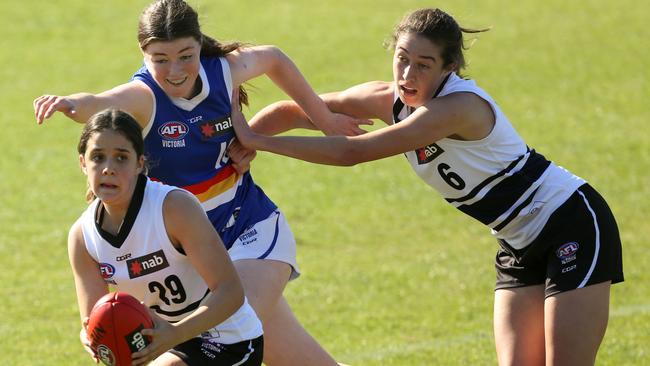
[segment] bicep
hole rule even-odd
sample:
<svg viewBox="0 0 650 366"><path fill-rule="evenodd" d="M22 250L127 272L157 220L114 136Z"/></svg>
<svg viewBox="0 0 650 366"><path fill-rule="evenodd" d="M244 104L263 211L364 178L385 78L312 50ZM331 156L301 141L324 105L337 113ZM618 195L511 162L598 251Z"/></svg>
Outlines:
<svg viewBox="0 0 650 366"><path fill-rule="evenodd" d="M392 119L392 113L393 91L392 83L379 81L373 81L354 86L340 92L323 94L321 96L332 112L345 114L356 118L365 119L379 119L389 124Z"/></svg>
<svg viewBox="0 0 650 366"><path fill-rule="evenodd" d="M168 235L172 241L180 245L194 267L212 291L223 281L236 275L231 261L221 239L209 220L199 202L187 192L177 190L169 193L166 198L163 207L163 213L165 225Z"/></svg>
<svg viewBox="0 0 650 366"><path fill-rule="evenodd" d="M102 296L108 292L108 288L100 274L98 264L89 254L86 248L80 225L77 222L70 231L68 239L68 250L69 258L74 278L80 314L82 319L89 315L90 311L97 300Z"/></svg>
<svg viewBox="0 0 650 366"><path fill-rule="evenodd" d="M151 117L153 111L154 99L153 93L145 83L135 80L128 83L117 86L104 92L100 93L95 96L96 110L99 111L108 108L116 108L125 111L135 118L141 127L145 127Z"/></svg>
<svg viewBox="0 0 650 366"><path fill-rule="evenodd" d="M226 58L229 64L233 86L238 86L252 79L267 73L271 67L275 64L278 59L281 52L275 46L256 46L252 47L243 47L226 55Z"/></svg>

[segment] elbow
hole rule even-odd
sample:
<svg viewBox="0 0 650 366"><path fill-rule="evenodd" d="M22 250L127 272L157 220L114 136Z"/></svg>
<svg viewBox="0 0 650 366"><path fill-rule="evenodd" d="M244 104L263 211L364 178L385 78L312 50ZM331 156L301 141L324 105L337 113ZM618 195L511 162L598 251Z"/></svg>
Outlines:
<svg viewBox="0 0 650 366"><path fill-rule="evenodd" d="M354 146L347 146L337 150L334 159L334 165L349 167L354 166L365 161L362 158L362 153L359 149Z"/></svg>

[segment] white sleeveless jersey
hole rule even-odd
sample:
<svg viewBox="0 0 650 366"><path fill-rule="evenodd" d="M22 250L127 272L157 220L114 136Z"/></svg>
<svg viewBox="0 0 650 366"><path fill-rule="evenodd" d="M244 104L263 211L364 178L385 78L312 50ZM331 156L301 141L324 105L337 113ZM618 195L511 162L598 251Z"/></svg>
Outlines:
<svg viewBox="0 0 650 366"><path fill-rule="evenodd" d="M100 226L103 210L99 206L99 200L95 200L82 215L81 224L86 248L91 257L99 263L99 270L105 281L114 286L116 291L126 292L137 298L167 321L176 322L182 319L199 307L206 298L210 291L203 278L199 275L186 256L173 246L168 236L164 223L162 211L164 199L169 192L178 188L151 181L141 175L123 224L117 237L102 230ZM217 342L230 344L258 337L262 334L261 323L246 300L241 308L222 323L202 334L213 339Z"/></svg>
<svg viewBox="0 0 650 366"><path fill-rule="evenodd" d="M489 135L481 140L467 141L444 138L420 149L405 154L414 171L428 184L435 189L452 205L491 228L494 235L516 249L524 248L537 236L552 213L585 181L551 162L533 150L529 149L492 98L471 80L465 80L452 73L443 83L434 97L439 97L458 92L474 93L490 104L495 116L495 125ZM413 108L404 105L396 93L393 108L393 122L398 123L413 113Z"/></svg>

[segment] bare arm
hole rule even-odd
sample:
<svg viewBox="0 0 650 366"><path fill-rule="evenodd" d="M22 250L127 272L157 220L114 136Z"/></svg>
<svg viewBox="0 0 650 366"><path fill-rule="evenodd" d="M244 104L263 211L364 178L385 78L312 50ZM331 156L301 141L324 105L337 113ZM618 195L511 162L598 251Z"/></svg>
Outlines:
<svg viewBox="0 0 650 366"><path fill-rule="evenodd" d="M261 75L266 75L302 108L313 124L325 133L331 135L341 134L354 135L365 132L357 126L368 121L358 121L352 118L332 113L314 91L291 59L275 46L257 46L255 47L242 48L227 55L230 67L234 87Z"/></svg>
<svg viewBox="0 0 650 366"><path fill-rule="evenodd" d="M393 87L391 82L373 81L351 87L343 91L324 94L320 96L326 104L330 111L350 116L354 118L366 120L373 119L380 119L389 124L392 119L391 111L392 109ZM272 104L259 111L249 122L251 127L255 132L265 135L273 135L296 128L317 129L299 105L292 101L281 101Z"/></svg>
<svg viewBox="0 0 650 366"><path fill-rule="evenodd" d="M78 304L82 326L80 337L82 344L87 352L96 359L93 352L90 347L90 342L87 337L86 333L87 319L93 306L100 297L108 293L108 287L100 274L98 264L88 253L86 248L79 220L72 227L69 232L68 239L68 253L75 283Z"/></svg>
<svg viewBox="0 0 650 366"><path fill-rule="evenodd" d="M133 354L134 364L143 364L153 359L179 343L183 342L224 321L241 307L244 301L244 293L239 278L220 238L210 222L200 204L195 198L185 191L175 190L168 194L163 205L164 223L171 241L176 245L180 245L193 265L210 289L210 293L199 308L180 321L172 325L167 322L156 324L156 329L143 330L142 335L152 335L154 341L143 350Z"/></svg>
<svg viewBox="0 0 650 366"><path fill-rule="evenodd" d="M79 123L85 123L93 114L110 107L118 108L129 113L144 127L149 121L153 108L153 94L147 86L139 81L132 81L97 94L79 93L66 96L42 95L34 100L33 105L37 123L41 124L45 119L49 118L56 112L64 113L69 118Z"/></svg>
<svg viewBox="0 0 650 366"><path fill-rule="evenodd" d="M321 164L346 166L379 159L420 148L451 135L470 136L477 127L489 130L493 124L493 117L489 106L477 96L469 93L457 93L431 100L423 106L415 110L410 116L399 123L360 136L346 137L340 136L326 137L266 136L255 134L249 127L241 114L234 115L233 122L239 141L246 147L271 152Z"/></svg>

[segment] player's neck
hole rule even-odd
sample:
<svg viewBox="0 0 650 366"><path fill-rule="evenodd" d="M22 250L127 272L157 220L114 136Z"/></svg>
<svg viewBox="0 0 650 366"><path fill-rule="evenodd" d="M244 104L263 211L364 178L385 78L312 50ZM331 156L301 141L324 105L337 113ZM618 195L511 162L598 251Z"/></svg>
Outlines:
<svg viewBox="0 0 650 366"><path fill-rule="evenodd" d="M128 205L121 207L103 204L104 210L104 214L102 218L101 226L103 230L114 235L117 235L124 221L128 209Z"/></svg>

